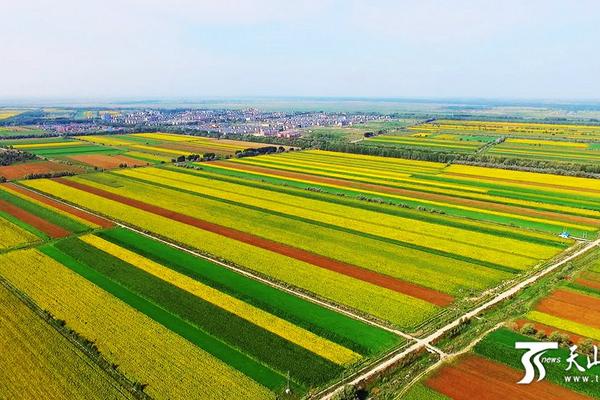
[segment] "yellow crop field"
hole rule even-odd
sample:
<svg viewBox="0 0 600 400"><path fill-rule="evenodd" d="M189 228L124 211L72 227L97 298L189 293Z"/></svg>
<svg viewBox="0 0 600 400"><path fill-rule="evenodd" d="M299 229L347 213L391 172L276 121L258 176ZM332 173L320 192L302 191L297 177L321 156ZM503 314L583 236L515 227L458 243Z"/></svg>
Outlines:
<svg viewBox="0 0 600 400"><path fill-rule="evenodd" d="M461 165L450 165L445 169L444 173L457 173L479 177L490 178L499 178L519 181L533 185L539 184L556 185L562 188L566 188L576 192L581 188L591 189L600 195L600 186L597 180L576 177L555 175L520 171L497 169L473 166Z"/></svg>
<svg viewBox="0 0 600 400"><path fill-rule="evenodd" d="M63 210L49 206L49 205L26 195L18 191L14 190L9 186L3 184L0 189L8 192L13 195L35 204L41 207L49 209L54 213L62 215L92 228L100 228L100 226L78 216Z"/></svg>
<svg viewBox="0 0 600 400"><path fill-rule="evenodd" d="M38 238L34 235L0 216L0 250L14 247L38 241Z"/></svg>
<svg viewBox="0 0 600 400"><path fill-rule="evenodd" d="M234 263L302 288L334 301L371 314L383 319L405 323L414 323L421 320L426 315L432 315L438 308L430 303L387 289L318 267L209 232L194 228L188 225L72 188L48 179L24 181L25 185L132 225L191 247L212 254L217 254Z"/></svg>
<svg viewBox="0 0 600 400"><path fill-rule="evenodd" d="M474 232L469 232L459 229L401 217L380 214L372 211L356 209L334 203L325 202L276 193L264 190L238 186L222 182L160 169L134 170L122 171L118 174L136 177L176 188L202 193L284 213L357 230L418 245L425 243L436 249L478 258L488 261L521 269L532 265L543 259L554 256L558 250L552 247L522 242L512 239ZM189 203L178 211L196 216L196 205L193 197L185 194L177 194L181 200L189 198ZM198 216L209 219L214 211L207 206L203 206L201 200L197 204L199 213L206 209L207 214ZM153 188L138 188L127 192L126 196L135 197L135 193L146 193ZM160 201L160 188L152 194L155 201ZM217 219L222 223L227 220L227 215ZM494 247L489 246L494 242Z"/></svg>
<svg viewBox="0 0 600 400"><path fill-rule="evenodd" d="M587 143L573 142L560 141L556 141L532 139L523 139L509 138L505 140L508 143L526 144L541 145L546 145L566 147L570 147L584 149L588 147Z"/></svg>
<svg viewBox="0 0 600 400"><path fill-rule="evenodd" d="M186 142L193 141L196 137L185 135L172 134L164 133L139 133L137 134L132 134L132 136L146 138L150 139L154 139L178 142Z"/></svg>
<svg viewBox="0 0 600 400"><path fill-rule="evenodd" d="M123 260L159 278L193 294L209 302L257 325L335 363L342 365L354 363L360 359L360 355L326 339L320 337L287 321L266 312L234 297L228 295L172 270L146 258L94 235L87 235L79 238L85 242L105 252Z"/></svg>
<svg viewBox="0 0 600 400"><path fill-rule="evenodd" d="M7 399L25 398L32 399L124 399L132 398L128 392L71 343L37 315L5 287L0 284L0 347L3 351L0 360L0 369L2 378L0 382L0 398Z"/></svg>
<svg viewBox="0 0 600 400"><path fill-rule="evenodd" d="M124 155L133 157L137 157L150 160L162 162L161 161L167 162L171 161L171 157L162 156L149 153L146 153L134 151L129 151L125 153L124 154Z"/></svg>
<svg viewBox="0 0 600 400"><path fill-rule="evenodd" d="M87 136L78 136L74 138L82 141L111 146L126 146L130 145L130 142L124 140L118 139L112 136L106 135L100 135L98 136L91 135Z"/></svg>
<svg viewBox="0 0 600 400"><path fill-rule="evenodd" d="M31 249L13 252L0 256L0 273L29 296L41 307L52 313L55 317L66 321L67 326L94 342L102 354L111 361L119 365L119 370L132 379L148 384L146 391L150 396L160 398L247 399L273 399L274 395L266 389L169 330L40 252Z"/></svg>

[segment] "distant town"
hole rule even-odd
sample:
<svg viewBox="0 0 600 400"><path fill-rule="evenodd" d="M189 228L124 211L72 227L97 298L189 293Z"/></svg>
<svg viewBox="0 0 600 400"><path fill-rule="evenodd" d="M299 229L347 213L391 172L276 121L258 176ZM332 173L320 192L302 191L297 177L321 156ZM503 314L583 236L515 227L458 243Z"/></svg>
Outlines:
<svg viewBox="0 0 600 400"><path fill-rule="evenodd" d="M303 128L314 127L349 127L373 121L390 121L391 117L378 114L353 113L301 112L267 112L252 108L237 110L226 109L218 110L167 110L147 109L125 110L56 110L52 109L34 110L20 114L18 118L12 120L15 125L26 124L30 127L44 131L49 134L68 135L77 135L98 132L115 132L164 127L173 127L190 131L204 131L223 134L248 135L291 138L301 136Z"/></svg>

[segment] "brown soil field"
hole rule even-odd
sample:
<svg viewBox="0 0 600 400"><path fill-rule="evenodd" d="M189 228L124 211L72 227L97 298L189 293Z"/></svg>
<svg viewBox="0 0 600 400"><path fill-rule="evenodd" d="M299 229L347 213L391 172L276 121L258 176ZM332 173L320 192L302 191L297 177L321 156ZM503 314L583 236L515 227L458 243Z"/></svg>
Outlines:
<svg viewBox="0 0 600 400"><path fill-rule="evenodd" d="M69 236L70 232L45 220L22 209L14 205L3 200L0 200L0 210L9 214L35 228L53 238L60 238Z"/></svg>
<svg viewBox="0 0 600 400"><path fill-rule="evenodd" d="M39 174L65 171L78 173L83 172L82 168L75 166L58 163L50 161L42 161L38 162L34 162L18 164L7 166L0 166L0 176L2 176L9 180L21 179L30 174Z"/></svg>
<svg viewBox="0 0 600 400"><path fill-rule="evenodd" d="M529 184L535 186L544 187L567 190L588 192L591 193L600 193L600 190L596 190L588 188L584 188L551 184L547 183L537 182L531 182L511 179L496 177L481 177L476 175L472 175L459 173L455 173L447 172L442 175L461 177L473 179L477 180L478 179L510 183L521 184Z"/></svg>
<svg viewBox="0 0 600 400"><path fill-rule="evenodd" d="M562 330L557 329L554 327L536 322L525 319L520 319L515 322L517 331L521 329L523 325L527 324L531 324L539 331L543 331L546 335L550 335L551 333L556 332L562 333L568 335L570 340L574 343L579 343L587 339L587 338L577 334Z"/></svg>
<svg viewBox="0 0 600 400"><path fill-rule="evenodd" d="M485 210L498 211L514 214L584 224L592 226L600 226L600 220L579 216L562 214L549 211L534 210L527 208L485 201L460 198L452 196L384 186L374 184L350 181L342 179L323 177L302 173L272 169L224 161L215 161L213 164L226 166L252 172L265 173L291 178L313 181L317 183L321 183L330 184L352 188L411 197L417 199L422 199L472 207Z"/></svg>
<svg viewBox="0 0 600 400"><path fill-rule="evenodd" d="M60 178L57 181L68 186L81 190L112 200L195 227L267 250L345 275L414 297L424 300L442 307L450 304L453 300L453 296L427 288L353 265L287 245L273 241L231 228L223 226L169 210L77 182Z"/></svg>
<svg viewBox="0 0 600 400"><path fill-rule="evenodd" d="M573 281L577 284L588 287L588 288L600 290L600 281L587 279L583 278L578 278Z"/></svg>
<svg viewBox="0 0 600 400"><path fill-rule="evenodd" d="M455 400L505 400L509 399L530 400L582 400L590 398L547 381L535 382L528 385L520 385L516 383L523 377L523 372L511 368L502 364L474 355L468 355L456 364L445 366L426 381L426 385L436 391Z"/></svg>
<svg viewBox="0 0 600 400"><path fill-rule="evenodd" d="M57 201L53 199L49 198L31 190L26 189L13 183L4 183L13 190L23 194L35 200L39 201L52 207L69 213L99 226L103 228L108 228L114 226L112 222L106 219Z"/></svg>
<svg viewBox="0 0 600 400"><path fill-rule="evenodd" d="M121 164L125 164L129 167L138 166L144 166L149 165L149 163L141 160L139 160L122 155L112 155L92 154L87 155L78 155L70 156L69 158L89 165L95 167L106 169L118 168Z"/></svg>
<svg viewBox="0 0 600 400"><path fill-rule="evenodd" d="M536 307L537 311L543 312L554 316L597 328L600 328L600 299L566 290L558 290L540 301Z"/></svg>

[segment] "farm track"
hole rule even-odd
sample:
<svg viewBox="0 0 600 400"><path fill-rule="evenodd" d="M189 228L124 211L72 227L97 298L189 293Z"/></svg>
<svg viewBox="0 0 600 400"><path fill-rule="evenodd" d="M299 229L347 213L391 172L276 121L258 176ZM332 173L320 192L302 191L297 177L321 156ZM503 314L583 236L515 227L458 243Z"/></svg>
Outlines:
<svg viewBox="0 0 600 400"><path fill-rule="evenodd" d="M464 314L448 324L403 350L403 351L350 380L339 383L315 396L321 398L321 400L331 400L346 384L355 385L374 377L392 367L408 355L419 350L425 345L433 346L434 343L441 338L452 329L458 326L465 320L475 317L480 313L502 301L507 299L526 287L572 260L589 251L600 244L600 238L592 242L588 242L585 246L554 263L498 295L476 308Z"/></svg>
<svg viewBox="0 0 600 400"><path fill-rule="evenodd" d="M342 179L324 177L308 174L288 171L284 171L235 163L234 168L245 171L260 173L265 173L282 177L346 187L356 189L373 191L390 194L405 196L417 199L421 199L446 203L449 205L459 205L479 208L485 210L500 211L514 214L562 221L595 226L600 225L598 220L590 218L572 215L568 215L547 211L536 210L504 204L471 199L461 198L440 194L382 186L381 185L350 181ZM232 167L233 163L217 161L210 164Z"/></svg>
<svg viewBox="0 0 600 400"><path fill-rule="evenodd" d="M348 379L340 382L314 395L313 398L330 399L343 388L345 384L356 384L375 376L393 366L409 354L424 348L436 353L445 359L448 355L435 347L434 343L450 330L456 327L466 318L474 318L481 312L508 298L548 274L570 261L592 249L600 244L600 238L592 242L588 242L585 246L526 279L488 301L482 305L456 319L424 338L420 339L401 331L356 314L343 308L272 281L237 267L228 264L139 230L115 220L109 219L90 211L56 199L28 188L21 188L24 190L63 204L100 218L109 220L115 225L128 229L198 257L203 258L224 267L273 287L358 320L388 331L413 342L410 346L394 350L380 359L384 360L368 367Z"/></svg>
<svg viewBox="0 0 600 400"><path fill-rule="evenodd" d="M442 307L449 305L454 300L452 296L395 278L327 257L234 229L213 223L126 197L81 183L59 178L57 181L65 185L127 205L223 236L264 249L351 277L410 296L417 298Z"/></svg>
<svg viewBox="0 0 600 400"><path fill-rule="evenodd" d="M353 312L326 301L321 300L305 293L275 282L271 280L248 271L223 262L216 259L166 240L128 225L122 223L116 220L112 220L96 214L93 212L46 195L29 188L21 187L25 192L29 192L38 196L44 197L51 201L57 202L85 213L88 213L97 217L111 222L112 226L116 226L124 228L195 256L204 259L242 275L268 285L274 288L334 311L383 330L387 331L410 341L418 342L421 340L404 332L386 325L364 317ZM427 348L443 356L445 354L440 350L428 344L422 343Z"/></svg>

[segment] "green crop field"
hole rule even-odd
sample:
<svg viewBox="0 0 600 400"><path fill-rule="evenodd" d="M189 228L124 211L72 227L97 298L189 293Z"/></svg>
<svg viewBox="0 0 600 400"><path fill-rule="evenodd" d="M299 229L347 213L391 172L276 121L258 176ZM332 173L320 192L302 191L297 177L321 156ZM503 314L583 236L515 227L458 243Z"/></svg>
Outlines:
<svg viewBox="0 0 600 400"><path fill-rule="evenodd" d="M406 329L419 325L456 301L479 293L538 267L567 248L572 242L557 235L564 229L582 235L596 235L598 222L597 212L579 207L576 199L582 197L592 205L598 201L593 185L582 196L569 186L589 182L580 178L563 178L559 188L547 187L543 176L514 174L510 182L495 179L493 170L394 160L320 152L295 152L278 155L196 165L199 169L175 167L132 169L69 178L59 181L26 182L28 186L176 242L366 314L370 314ZM315 284L315 275L331 284Z"/></svg>

